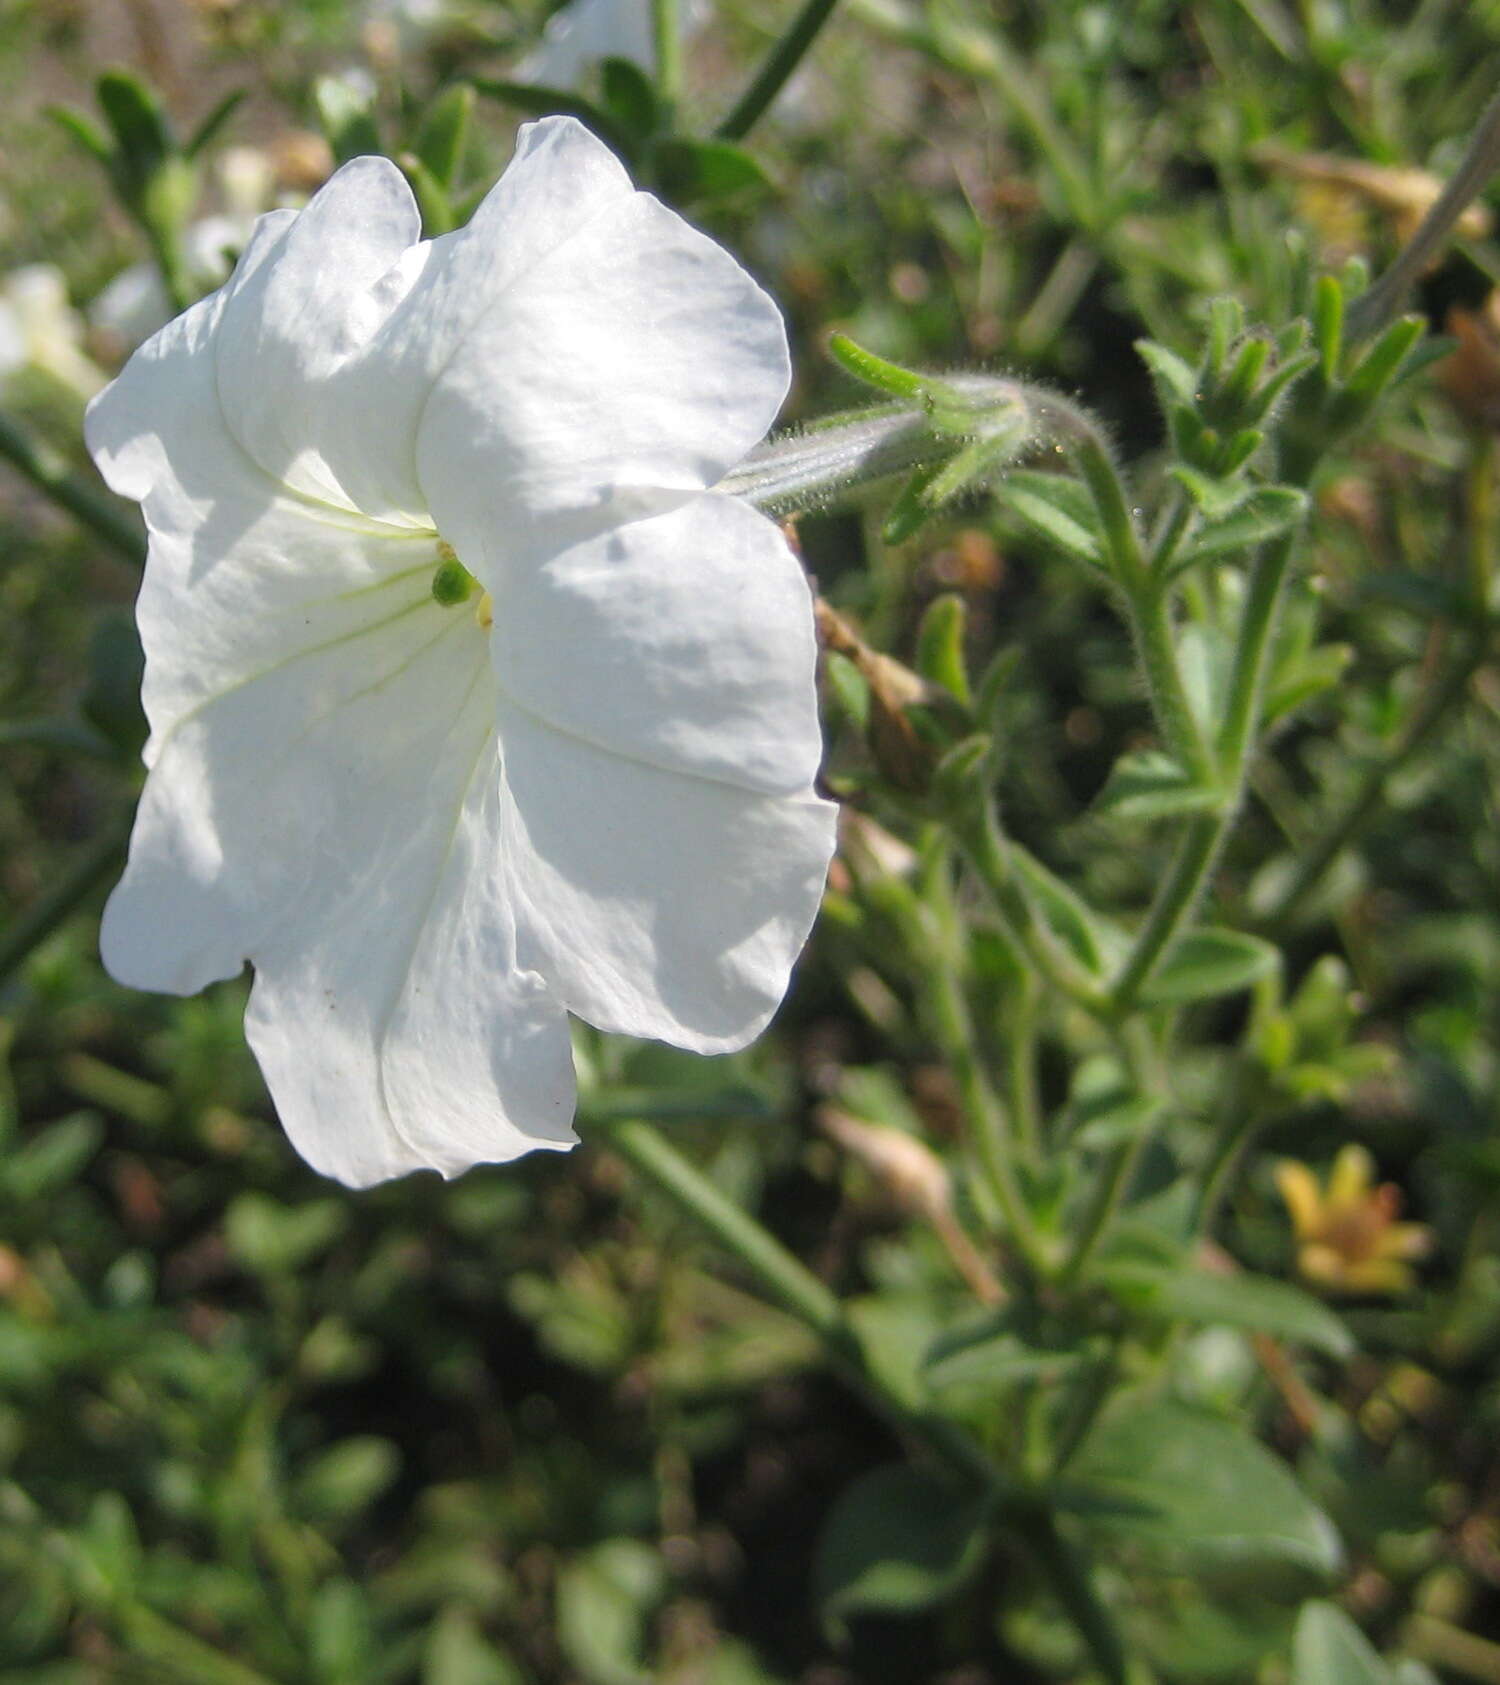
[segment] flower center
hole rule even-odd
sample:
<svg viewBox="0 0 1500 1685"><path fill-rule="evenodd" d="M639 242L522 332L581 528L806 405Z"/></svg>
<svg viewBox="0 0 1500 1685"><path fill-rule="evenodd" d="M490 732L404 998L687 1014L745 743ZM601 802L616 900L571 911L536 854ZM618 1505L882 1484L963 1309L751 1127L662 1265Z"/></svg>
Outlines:
<svg viewBox="0 0 1500 1685"><path fill-rule="evenodd" d="M447 542L439 539L437 544L438 560L431 583L431 596L441 607L457 606L469 600L478 588L478 583ZM482 629L489 630L493 623L493 602L491 594L486 591L481 594L475 609L475 619Z"/></svg>

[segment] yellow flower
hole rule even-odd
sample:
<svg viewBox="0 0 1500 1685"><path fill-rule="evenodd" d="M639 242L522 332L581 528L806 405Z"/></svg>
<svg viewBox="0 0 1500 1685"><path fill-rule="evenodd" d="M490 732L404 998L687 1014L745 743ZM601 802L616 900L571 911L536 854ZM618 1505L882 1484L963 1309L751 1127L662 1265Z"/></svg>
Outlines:
<svg viewBox="0 0 1500 1685"><path fill-rule="evenodd" d="M1395 1184L1375 1184L1375 1164L1368 1151L1356 1144L1346 1144L1338 1153L1324 1189L1308 1165L1296 1160L1281 1160L1275 1172L1277 1186L1289 1210L1298 1245L1297 1266L1304 1279L1328 1290L1354 1294L1400 1295L1416 1284L1409 1262L1428 1255L1433 1237L1427 1225L1398 1221L1402 1196Z"/></svg>

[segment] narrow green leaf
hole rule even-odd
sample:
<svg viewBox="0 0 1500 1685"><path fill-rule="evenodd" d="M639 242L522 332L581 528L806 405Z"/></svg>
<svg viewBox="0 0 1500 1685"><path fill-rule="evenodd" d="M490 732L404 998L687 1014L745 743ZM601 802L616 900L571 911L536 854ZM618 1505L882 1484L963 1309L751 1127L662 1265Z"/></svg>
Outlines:
<svg viewBox="0 0 1500 1685"><path fill-rule="evenodd" d="M558 1575L556 1594L557 1637L567 1660L589 1685L650 1685L652 1676L645 1667L643 1653L648 1621L666 1591L666 1577L659 1555L640 1540L615 1537L575 1557Z"/></svg>
<svg viewBox="0 0 1500 1685"><path fill-rule="evenodd" d="M769 184L765 171L753 155L732 143L721 141L701 141L676 136L661 138L650 147L651 175L665 196L681 204L721 200Z"/></svg>
<svg viewBox="0 0 1500 1685"><path fill-rule="evenodd" d="M429 1630L423 1660L422 1685L523 1685L523 1676L514 1662L496 1648L483 1636L473 1615L457 1604L451 1604L442 1611Z"/></svg>
<svg viewBox="0 0 1500 1685"><path fill-rule="evenodd" d="M1164 410L1173 400L1185 404L1197 403L1198 372L1182 358L1157 342L1141 338L1135 342L1135 349L1147 366L1156 384Z"/></svg>
<svg viewBox="0 0 1500 1685"><path fill-rule="evenodd" d="M600 66L602 96L604 105L619 125L643 143L650 139L661 125L661 110L652 81L640 67L628 59L607 56Z"/></svg>
<svg viewBox="0 0 1500 1685"><path fill-rule="evenodd" d="M1070 477L1027 471L1012 471L996 487L998 499L1070 557L1104 572L1105 568L1104 545L1093 500L1085 486Z"/></svg>
<svg viewBox="0 0 1500 1685"><path fill-rule="evenodd" d="M412 144L412 149L434 181L446 192L450 192L461 175L471 119L476 99L473 87L461 81L446 88L427 108Z"/></svg>
<svg viewBox="0 0 1500 1685"><path fill-rule="evenodd" d="M1297 526L1304 519L1308 506L1307 494L1295 488L1282 486L1267 486L1254 489L1226 513L1206 522L1171 569L1174 576L1186 568L1230 553L1246 551Z"/></svg>
<svg viewBox="0 0 1500 1685"><path fill-rule="evenodd" d="M1175 759L1161 751L1149 750L1129 753L1118 760L1103 790L1093 803L1093 812L1100 816L1144 822L1215 811L1224 801L1221 791L1197 783Z"/></svg>
<svg viewBox="0 0 1500 1685"><path fill-rule="evenodd" d="M445 188L415 153L403 152L397 161L415 196L421 214L424 236L431 238L450 232L457 225L450 196Z"/></svg>
<svg viewBox="0 0 1500 1685"><path fill-rule="evenodd" d="M170 156L178 149L160 101L141 79L127 72L109 71L101 75L96 84L97 98L116 139L119 159L134 179L142 183Z"/></svg>
<svg viewBox="0 0 1500 1685"><path fill-rule="evenodd" d="M978 1569L984 1555L983 1500L956 1490L929 1471L894 1463L868 1472L840 1495L828 1517L819 1540L814 1567L814 1586L826 1620L837 1626L851 1613L903 1614L922 1610L946 1599Z"/></svg>
<svg viewBox="0 0 1500 1685"><path fill-rule="evenodd" d="M1320 1301L1288 1283L1248 1273L1218 1274L1193 1266L1158 1266L1145 1261L1104 1258L1094 1272L1095 1278L1137 1313L1168 1322L1182 1321L1198 1325L1231 1327L1266 1334L1339 1357L1348 1357L1354 1342L1342 1321Z"/></svg>
<svg viewBox="0 0 1500 1685"><path fill-rule="evenodd" d="M1263 709L1264 725L1269 726L1283 719L1316 697L1332 689L1339 684L1354 658L1352 646L1340 644L1322 646L1278 667L1269 686Z"/></svg>
<svg viewBox="0 0 1500 1685"><path fill-rule="evenodd" d="M882 527L882 538L886 544L894 546L904 543L916 534L936 512L933 503L928 500L927 492L943 470L940 462L916 469L898 492L885 516Z"/></svg>
<svg viewBox="0 0 1500 1685"><path fill-rule="evenodd" d="M1335 1604L1315 1599L1303 1605L1294 1633L1290 1685L1392 1685L1393 1674L1349 1616Z"/></svg>
<svg viewBox="0 0 1500 1685"><path fill-rule="evenodd" d="M579 119L628 163L633 163L640 153L634 137L619 124L612 115L596 104L567 89L488 78L474 78L471 84L479 94L532 116L557 114L570 115Z"/></svg>
<svg viewBox="0 0 1500 1685"><path fill-rule="evenodd" d="M955 593L944 593L933 599L925 611L918 630L916 654L916 669L921 675L944 689L966 708L972 703L972 697L966 668L964 643L968 612L963 598Z"/></svg>
<svg viewBox="0 0 1500 1685"><path fill-rule="evenodd" d="M1244 933L1223 929L1208 928L1191 931L1178 941L1141 993L1142 1001L1153 1006L1179 1005L1228 994L1246 988L1275 969L1280 959L1279 950L1270 943Z"/></svg>
<svg viewBox="0 0 1500 1685"><path fill-rule="evenodd" d="M114 150L110 141L96 124L82 113L63 107L49 107L45 114L76 141L79 146L101 164L109 168L114 158Z"/></svg>
<svg viewBox="0 0 1500 1685"><path fill-rule="evenodd" d="M1337 378L1343 350L1344 291L1337 279L1330 275L1323 275L1317 280L1313 303L1314 332L1322 378L1325 384L1331 387Z"/></svg>
<svg viewBox="0 0 1500 1685"><path fill-rule="evenodd" d="M219 101L198 126L184 148L185 154L189 159L199 157L217 137L235 111L247 96L247 89L238 89L231 92Z"/></svg>

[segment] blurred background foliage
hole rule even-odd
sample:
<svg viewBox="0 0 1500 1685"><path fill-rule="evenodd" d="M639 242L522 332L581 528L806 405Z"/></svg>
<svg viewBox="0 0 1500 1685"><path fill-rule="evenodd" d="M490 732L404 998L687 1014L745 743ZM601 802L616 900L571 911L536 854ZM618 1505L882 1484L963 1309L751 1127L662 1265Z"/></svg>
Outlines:
<svg viewBox="0 0 1500 1685"><path fill-rule="evenodd" d="M1194 1002L1173 1072L1177 1103L1137 1171L1133 1231L1101 1310L1040 1309L1020 1333L990 1312L995 1258L968 1259L859 1126L919 1139L965 1185L959 1094L877 882L911 870L902 843L860 824L835 867L831 903L776 1027L747 1054L713 1062L579 1032L583 1149L353 1197L303 1167L280 1134L241 1035L242 983L179 1002L126 993L99 971L96 914L128 825L141 739L129 561L6 469L0 500L0 1682L316 1685L977 1685L1099 1677L1027 1547L975 1548L975 1518L905 1460L903 1439L845 1387L804 1328L762 1302L687 1221L588 1135L593 1122L647 1116L850 1302L862 1335L894 1375L925 1369L946 1411L1003 1459L1055 1404L1087 1403L1106 1346L1110 1384L1167 1372L1169 1397L1134 1413L1128 1386L1083 1437L1069 1537L1088 1542L1143 1681L1500 1681L1500 825L1500 687L1490 648L1465 645L1460 559L1492 544L1500 330L1488 304L1500 257L1481 203L1419 301L1451 347L1314 486L1318 517L1282 639L1286 716L1213 887L1221 922L1275 936L1284 958L1251 992ZM688 7L683 84L671 108L628 66L536 93L546 7L517 0L0 0L0 391L48 463L89 487L80 406L167 309L142 181L89 158L157 101L172 134L183 293L213 286L256 211L306 196L340 157L378 146L408 168L432 232L454 224L505 164L519 115L579 103L647 181L736 250L787 311L798 373L789 422L854 401L820 347L830 327L916 367L995 366L1056 383L1103 415L1139 487L1160 486L1166 442L1140 335L1194 360L1217 295L1277 328L1299 308L1304 270L1387 262L1461 155L1500 71L1500 7L1491 0L847 0L752 134L716 138L792 8L765 0ZM1001 805L1009 831L1102 909L1139 909L1166 858L1149 816L1094 806L1120 750L1150 744L1150 717L1126 639L1096 587L1009 508L973 501L895 546L862 514L808 517L799 537L821 593L879 649L915 661L924 610L943 593L963 602L970 663L998 674ZM1259 1301L1151 1270L1153 1211L1223 1105L1248 1107L1260 1133L1213 1232L1212 1254L1285 1287ZM1033 1103L1090 1163L1132 1127L1088 1038L1061 1009L1041 1016ZM892 818L860 673L829 673L830 780L854 807ZM1296 866L1368 785L1374 794L1316 882L1296 889ZM979 1003L1012 990L1003 949L977 937L968 985ZM1155 1334L1116 1338L1120 1304Z"/></svg>

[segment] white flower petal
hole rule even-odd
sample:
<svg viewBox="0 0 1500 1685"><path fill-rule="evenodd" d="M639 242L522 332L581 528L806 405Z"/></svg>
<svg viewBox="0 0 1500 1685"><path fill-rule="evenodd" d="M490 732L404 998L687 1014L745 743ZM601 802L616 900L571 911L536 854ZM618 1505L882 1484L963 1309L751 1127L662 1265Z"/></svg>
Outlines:
<svg viewBox="0 0 1500 1685"><path fill-rule="evenodd" d="M350 508L361 507L340 482L337 465L329 460L322 427L329 377L363 349L389 313L394 299L380 286L420 239L420 217L410 190L394 163L369 156L346 163L291 219L263 219L230 283L215 350L220 394L231 429L263 470L310 496ZM379 412L364 416L364 444L381 458L410 459L411 434L382 427Z"/></svg>
<svg viewBox="0 0 1500 1685"><path fill-rule="evenodd" d="M360 507L370 513L427 507L417 480L415 441L420 417L435 379L456 355L468 331L502 293L614 202L634 195L629 177L614 156L575 119L556 117L523 126L512 162L465 227L409 251L382 284L370 313L384 318L360 354L341 367L320 398L319 444L342 485ZM378 429L386 443L372 450L371 428Z"/></svg>
<svg viewBox="0 0 1500 1685"><path fill-rule="evenodd" d="M599 1028L667 1040L702 1053L741 1047L763 1028L786 989L789 972L816 913L834 840L835 807L811 793L770 796L629 761L549 726L500 697L499 712L504 777L503 852L514 904L520 964L541 973L569 1009Z"/></svg>
<svg viewBox="0 0 1500 1685"><path fill-rule="evenodd" d="M816 773L822 749L815 700L816 649L806 577L775 524L734 499L706 494L659 516L618 527L570 548L542 565L512 563L496 581L492 655L499 686L513 701L566 732L634 759L775 794L805 789Z"/></svg>
<svg viewBox="0 0 1500 1685"><path fill-rule="evenodd" d="M213 343L225 301L222 292L194 307L147 343L86 413L86 438L105 478L116 491L141 501L151 537L150 558L136 610L148 663L142 697L154 732L145 759L152 765L162 741L180 719L206 701L309 650L384 619L403 603L430 604L430 578L437 559L434 536L383 526L303 499L263 473L225 426L214 378Z"/></svg>
<svg viewBox="0 0 1500 1685"><path fill-rule="evenodd" d="M614 201L496 296L435 384L418 431L418 470L428 509L467 565L489 581L511 545L557 549L557 518L584 516L575 537L713 485L766 433L784 398L790 376L784 328L774 304L728 253L647 194Z"/></svg>
<svg viewBox="0 0 1500 1685"><path fill-rule="evenodd" d="M565 1148L573 1143L574 1077L566 1016L539 978L516 968L513 930L498 860L498 778L492 733L487 738L450 837L424 835L421 846L356 875L343 894L284 932L261 953L245 1027L290 1139L313 1167L357 1188L423 1167L454 1176L480 1162L505 1162L535 1148Z"/></svg>

